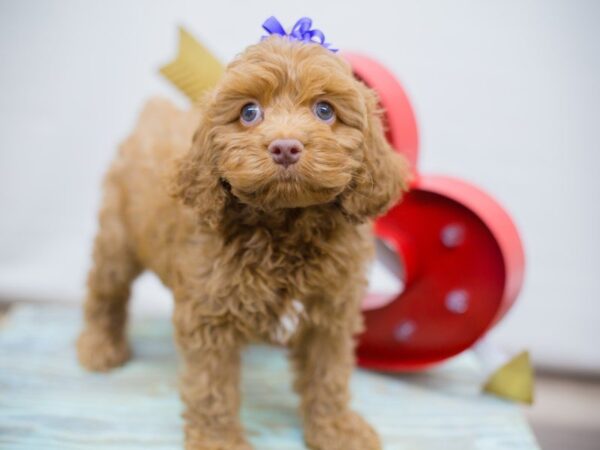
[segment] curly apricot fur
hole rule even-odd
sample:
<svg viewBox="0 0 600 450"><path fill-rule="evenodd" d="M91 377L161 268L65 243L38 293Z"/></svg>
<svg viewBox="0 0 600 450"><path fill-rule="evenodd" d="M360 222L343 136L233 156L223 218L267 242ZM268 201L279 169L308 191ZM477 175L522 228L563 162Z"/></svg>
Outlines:
<svg viewBox="0 0 600 450"><path fill-rule="evenodd" d="M181 380L181 395L185 405L186 448L197 450L250 450L238 417L240 350L250 341L273 341L285 315L297 315L298 327L288 341L308 444L314 450L377 450L381 447L376 434L367 423L349 409L349 379L354 366L354 335L361 330L360 302L366 285L365 270L374 248L370 221L398 201L407 179L406 163L386 143L375 94L354 78L346 61L321 47L274 37L250 47L229 65L219 85L192 111L181 111L165 100L155 99L147 104L132 135L123 144L108 173L85 306L85 327L77 344L80 363L91 370L105 370L123 364L129 356L125 330L129 286L142 270L153 270L173 293L175 338L186 365ZM274 163L267 152L268 143L277 138L297 138L305 147L300 161L286 169ZM250 100L261 103L265 119L254 127L243 127L238 120L240 108ZM333 125L319 121L311 111L315 101L324 99L334 106L337 118ZM304 307L299 314L297 301Z"/></svg>

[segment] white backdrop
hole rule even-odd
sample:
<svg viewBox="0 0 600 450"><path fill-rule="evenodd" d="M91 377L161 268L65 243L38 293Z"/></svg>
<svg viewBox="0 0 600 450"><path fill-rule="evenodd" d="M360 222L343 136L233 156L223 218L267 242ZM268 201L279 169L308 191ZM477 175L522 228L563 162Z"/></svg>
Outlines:
<svg viewBox="0 0 600 450"><path fill-rule="evenodd" d="M515 308L494 333L496 341L513 348L530 347L537 364L600 373L600 238L599 173L600 169L600 2L517 1L394 1L342 2L305 0L301 2L205 1L0 1L0 298L81 301L102 175L119 141L128 133L142 104L151 95L163 93L184 105L186 101L157 74L157 68L175 54L178 23L185 25L225 62L262 35L260 23L273 13L287 26L307 14L337 47L365 52L384 62L400 77L412 100L421 127L421 170L458 176L477 184L499 199L513 215L523 235L529 262L525 288ZM146 277L136 291L136 308L169 309L169 300L156 280Z"/></svg>

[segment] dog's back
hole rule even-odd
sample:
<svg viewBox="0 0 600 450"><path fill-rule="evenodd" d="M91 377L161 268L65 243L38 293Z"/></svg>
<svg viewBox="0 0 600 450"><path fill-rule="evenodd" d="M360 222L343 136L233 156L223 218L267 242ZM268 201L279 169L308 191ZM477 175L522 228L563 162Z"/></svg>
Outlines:
<svg viewBox="0 0 600 450"><path fill-rule="evenodd" d="M176 241L188 235L195 222L190 210L181 206L169 193L169 179L174 169L174 162L189 150L200 116L199 110L182 111L169 101L158 97L147 102L132 133L121 145L105 179L103 206L100 216L101 222L105 216L117 215L122 223L136 257L144 268L152 269L166 282L169 254L176 246Z"/></svg>

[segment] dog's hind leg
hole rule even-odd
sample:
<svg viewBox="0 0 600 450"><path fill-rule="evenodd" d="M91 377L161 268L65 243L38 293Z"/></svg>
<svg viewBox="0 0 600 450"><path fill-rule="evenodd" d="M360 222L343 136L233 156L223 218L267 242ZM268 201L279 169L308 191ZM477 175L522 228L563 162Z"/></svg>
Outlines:
<svg viewBox="0 0 600 450"><path fill-rule="evenodd" d="M105 371L123 364L129 359L130 351L126 335L127 307L131 284L141 271L141 267L134 255L123 218L123 201L119 187L114 179L109 177L106 182L104 199L99 218L99 229L94 243L93 262L88 278L84 314L85 325L77 343L78 359L86 369L97 371Z"/></svg>

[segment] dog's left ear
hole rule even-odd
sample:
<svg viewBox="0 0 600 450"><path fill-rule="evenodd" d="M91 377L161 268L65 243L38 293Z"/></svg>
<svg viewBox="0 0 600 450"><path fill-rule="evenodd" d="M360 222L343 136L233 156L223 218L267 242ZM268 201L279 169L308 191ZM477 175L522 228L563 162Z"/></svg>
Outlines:
<svg viewBox="0 0 600 450"><path fill-rule="evenodd" d="M351 221L360 223L383 214L401 199L402 192L408 188L409 169L408 163L402 155L392 149L385 137L377 94L360 82L359 89L364 98L367 112L367 119L364 131L363 158L362 164L355 174L353 180L346 190L340 195L340 202L343 212Z"/></svg>

